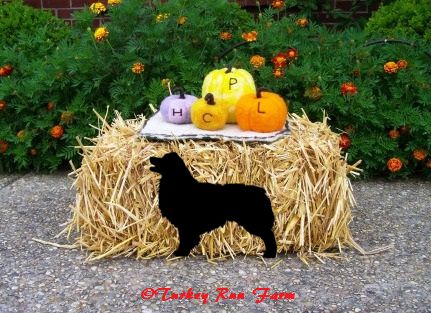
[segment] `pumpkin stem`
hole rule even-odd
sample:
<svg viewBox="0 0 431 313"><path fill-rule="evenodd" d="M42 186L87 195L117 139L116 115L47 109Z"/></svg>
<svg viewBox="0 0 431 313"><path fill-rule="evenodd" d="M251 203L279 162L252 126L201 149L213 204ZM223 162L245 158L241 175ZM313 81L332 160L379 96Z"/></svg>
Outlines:
<svg viewBox="0 0 431 313"><path fill-rule="evenodd" d="M209 105L215 105L214 97L212 93L208 93L205 97L204 99L207 103Z"/></svg>
<svg viewBox="0 0 431 313"><path fill-rule="evenodd" d="M224 72L227 73L231 73L232 71L232 66L233 65L229 64L226 71Z"/></svg>
<svg viewBox="0 0 431 313"><path fill-rule="evenodd" d="M261 88L263 87L259 88L258 87L256 94L257 98L261 98L262 95L261 94L263 91L268 92L270 91L266 88Z"/></svg>
<svg viewBox="0 0 431 313"><path fill-rule="evenodd" d="M181 87L175 87L177 88L173 89L173 92L178 92L180 93L180 97L178 98L183 99L185 99L184 89Z"/></svg>

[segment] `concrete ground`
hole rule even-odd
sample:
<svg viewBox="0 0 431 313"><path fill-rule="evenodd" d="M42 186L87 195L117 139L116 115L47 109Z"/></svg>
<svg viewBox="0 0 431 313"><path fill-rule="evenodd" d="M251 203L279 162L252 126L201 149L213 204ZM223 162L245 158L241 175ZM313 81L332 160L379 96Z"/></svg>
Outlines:
<svg viewBox="0 0 431 313"><path fill-rule="evenodd" d="M255 257L239 258L214 265L199 257L171 262L161 259L138 261L132 258L118 258L87 264L83 263L86 256L86 251L62 249L36 243L31 238L37 238L65 243L64 239L53 239L70 215L70 206L74 200L74 192L71 188L71 182L65 173L49 175L0 176L0 312L249 312L431 312L431 263L430 250L431 228L431 183L413 180L392 182L379 181L354 182L354 193L359 205L353 209L354 219L351 226L354 238L366 249L392 244L394 248L387 252L365 257L352 250L345 250L345 259L327 261L323 264L314 262L308 268L294 255L283 255L265 265L261 260ZM151 288L170 287L169 296L193 288L194 293L208 293L208 303L204 304L202 299L161 302L161 295L144 301L140 295L144 289L151 296ZM257 297L251 293L256 288L270 288L270 293L293 292L297 295L293 301L265 299L262 303L256 303ZM244 299L216 301L218 293L217 288L228 288L240 298L243 292ZM280 264L272 269L271 265L280 260Z"/></svg>

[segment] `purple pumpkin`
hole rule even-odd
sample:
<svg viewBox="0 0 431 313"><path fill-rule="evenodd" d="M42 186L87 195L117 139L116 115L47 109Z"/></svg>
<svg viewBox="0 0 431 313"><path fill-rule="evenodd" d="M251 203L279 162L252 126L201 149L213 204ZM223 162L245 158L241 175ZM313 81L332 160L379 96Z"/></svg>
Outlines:
<svg viewBox="0 0 431 313"><path fill-rule="evenodd" d="M172 95L167 97L161 102L160 111L164 120L169 123L180 124L186 124L191 123L190 109L192 104L198 99L194 96L190 95L185 95L183 89L178 88L173 91L179 91L180 95Z"/></svg>

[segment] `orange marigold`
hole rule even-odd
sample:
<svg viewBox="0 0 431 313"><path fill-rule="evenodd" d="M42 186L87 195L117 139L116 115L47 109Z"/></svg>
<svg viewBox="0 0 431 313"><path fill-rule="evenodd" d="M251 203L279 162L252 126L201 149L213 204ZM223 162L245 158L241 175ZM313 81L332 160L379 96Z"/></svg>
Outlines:
<svg viewBox="0 0 431 313"><path fill-rule="evenodd" d="M287 55L284 53L278 53L276 56L271 59L272 62L276 68L282 68L286 66L287 64Z"/></svg>
<svg viewBox="0 0 431 313"><path fill-rule="evenodd" d="M297 49L293 48L289 48L291 49L287 50L286 54L288 58L292 60L297 58L298 57L298 53Z"/></svg>
<svg viewBox="0 0 431 313"><path fill-rule="evenodd" d="M4 100L0 100L0 111L2 111L6 109L7 105L5 101Z"/></svg>
<svg viewBox="0 0 431 313"><path fill-rule="evenodd" d="M55 103L51 102L50 101L47 105L47 109L48 111L52 111L55 107Z"/></svg>
<svg viewBox="0 0 431 313"><path fill-rule="evenodd" d="M265 64L265 58L259 55L253 55L250 59L250 63L254 68L258 69L264 66Z"/></svg>
<svg viewBox="0 0 431 313"><path fill-rule="evenodd" d="M308 26L309 23L307 19L305 18L301 18L297 20L296 23L297 25L301 27L305 27Z"/></svg>
<svg viewBox="0 0 431 313"><path fill-rule="evenodd" d="M242 34L242 38L247 41L249 42L256 41L257 39L257 35L259 34L255 31L250 31L252 32L247 32Z"/></svg>
<svg viewBox="0 0 431 313"><path fill-rule="evenodd" d="M394 129L393 129L388 132L388 136L392 139L396 139L400 137L400 132L398 130Z"/></svg>
<svg viewBox="0 0 431 313"><path fill-rule="evenodd" d="M348 83L343 83L340 89L341 94L346 95L348 94L353 95L357 93L357 88L354 84L353 82L346 82Z"/></svg>
<svg viewBox="0 0 431 313"><path fill-rule="evenodd" d="M282 68L274 68L273 70L273 74L276 79L277 79L281 78L284 74L284 72Z"/></svg>
<svg viewBox="0 0 431 313"><path fill-rule="evenodd" d="M398 61L397 60L397 65L399 69L403 69L407 68L408 64L408 62L406 60L402 59Z"/></svg>
<svg viewBox="0 0 431 313"><path fill-rule="evenodd" d="M412 154L414 158L415 159L419 161L423 161L426 157L427 155L427 151L423 149L415 149Z"/></svg>
<svg viewBox="0 0 431 313"><path fill-rule="evenodd" d="M145 71L144 70L145 67L143 63L137 62L138 63L134 63L131 69L132 72L136 74L140 74Z"/></svg>
<svg viewBox="0 0 431 313"><path fill-rule="evenodd" d="M431 169L431 159L429 159L428 161L427 159L426 166L427 168Z"/></svg>
<svg viewBox="0 0 431 313"><path fill-rule="evenodd" d="M8 147L8 143L6 141L0 140L0 153L5 153L7 151Z"/></svg>
<svg viewBox="0 0 431 313"><path fill-rule="evenodd" d="M388 160L386 165L387 165L388 170L394 173L400 171L403 165L402 161L398 158L392 158Z"/></svg>
<svg viewBox="0 0 431 313"><path fill-rule="evenodd" d="M60 139L63 135L64 134L64 130L62 126L60 125L56 125L52 127L50 133L52 138L56 139Z"/></svg>
<svg viewBox="0 0 431 313"><path fill-rule="evenodd" d="M341 134L340 137L339 141L339 145L343 150L347 150L351 145L351 140L348 134Z"/></svg>
<svg viewBox="0 0 431 313"><path fill-rule="evenodd" d="M305 96L311 99L317 101L318 99L319 101L322 96L322 92L320 88L321 87L316 86L312 86L312 87L307 89L305 92Z"/></svg>
<svg viewBox="0 0 431 313"><path fill-rule="evenodd" d="M30 148L29 154L32 156L36 156L38 152L37 153L37 149L33 148L31 150Z"/></svg>
<svg viewBox="0 0 431 313"><path fill-rule="evenodd" d="M232 38L232 34L229 32L220 32L220 39L225 41L233 39Z"/></svg>
<svg viewBox="0 0 431 313"><path fill-rule="evenodd" d="M386 73L393 74L397 72L398 71L398 67L397 63L393 62L394 61L390 61L384 64L384 70Z"/></svg>
<svg viewBox="0 0 431 313"><path fill-rule="evenodd" d="M285 0L274 0L272 3L272 7L275 9L279 9L279 10L283 8L285 6L284 1Z"/></svg>

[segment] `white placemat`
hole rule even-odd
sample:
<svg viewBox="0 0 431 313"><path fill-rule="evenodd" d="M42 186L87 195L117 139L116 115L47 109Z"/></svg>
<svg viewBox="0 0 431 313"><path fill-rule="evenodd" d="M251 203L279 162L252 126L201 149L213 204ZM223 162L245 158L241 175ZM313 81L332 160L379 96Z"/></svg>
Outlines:
<svg viewBox="0 0 431 313"><path fill-rule="evenodd" d="M199 129L192 124L176 124L168 123L163 120L160 112L156 112L146 123L140 132L140 135L148 139L155 140L175 140L188 139L219 140L229 141L262 142L273 142L287 136L290 132L287 125L280 131L268 133L262 133L250 131L242 131L236 124L227 124L224 129L216 131L209 131Z"/></svg>

